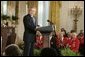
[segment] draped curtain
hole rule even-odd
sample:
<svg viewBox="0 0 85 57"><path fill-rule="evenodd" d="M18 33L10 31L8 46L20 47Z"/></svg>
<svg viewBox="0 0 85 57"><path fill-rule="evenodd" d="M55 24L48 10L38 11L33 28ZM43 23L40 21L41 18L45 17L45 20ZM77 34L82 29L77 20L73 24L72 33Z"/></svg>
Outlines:
<svg viewBox="0 0 85 57"><path fill-rule="evenodd" d="M61 2L59 1L50 1L49 12L49 20L53 22L54 23L56 27L56 31L60 31L60 12Z"/></svg>

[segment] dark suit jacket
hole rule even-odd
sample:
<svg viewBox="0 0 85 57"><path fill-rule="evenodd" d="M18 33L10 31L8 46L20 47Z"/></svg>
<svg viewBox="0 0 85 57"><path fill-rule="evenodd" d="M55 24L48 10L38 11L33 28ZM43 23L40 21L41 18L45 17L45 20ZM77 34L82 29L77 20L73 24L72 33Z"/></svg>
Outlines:
<svg viewBox="0 0 85 57"><path fill-rule="evenodd" d="M23 41L30 42L30 41L34 41L35 39L34 40L36 33L35 29L37 24L37 20L35 20L35 25L32 18L30 14L26 14L28 15L24 16L23 22L24 24L24 30L25 28L24 34Z"/></svg>

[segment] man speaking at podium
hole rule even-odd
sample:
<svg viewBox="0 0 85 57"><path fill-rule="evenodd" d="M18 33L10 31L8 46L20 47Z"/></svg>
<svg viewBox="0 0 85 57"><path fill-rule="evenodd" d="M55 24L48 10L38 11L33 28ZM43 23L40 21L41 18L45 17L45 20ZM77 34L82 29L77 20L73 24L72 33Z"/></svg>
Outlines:
<svg viewBox="0 0 85 57"><path fill-rule="evenodd" d="M25 29L23 38L24 44L24 54L22 55L27 56L33 56L33 48L35 40L34 37L35 39L36 32L36 28L37 22L34 16L36 12L36 8L35 7L31 7L30 9L29 7L29 13L28 14L24 16L23 21L24 25L24 29Z"/></svg>

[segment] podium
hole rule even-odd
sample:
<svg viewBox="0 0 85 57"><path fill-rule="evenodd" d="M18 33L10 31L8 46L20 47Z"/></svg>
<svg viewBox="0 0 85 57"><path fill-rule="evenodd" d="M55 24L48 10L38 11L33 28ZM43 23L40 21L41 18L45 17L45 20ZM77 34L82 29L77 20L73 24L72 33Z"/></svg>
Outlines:
<svg viewBox="0 0 85 57"><path fill-rule="evenodd" d="M44 37L44 39L43 48L48 47L50 47L50 41L49 36L52 31L53 33L53 27L51 26L44 26L46 27L41 27L37 29L37 30L41 32Z"/></svg>

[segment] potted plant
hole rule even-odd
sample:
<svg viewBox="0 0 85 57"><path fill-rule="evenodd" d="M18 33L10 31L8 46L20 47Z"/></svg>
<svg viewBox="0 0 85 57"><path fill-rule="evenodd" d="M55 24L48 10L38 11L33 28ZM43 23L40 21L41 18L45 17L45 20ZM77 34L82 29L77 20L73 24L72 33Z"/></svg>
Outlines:
<svg viewBox="0 0 85 57"><path fill-rule="evenodd" d="M10 16L4 15L3 16L2 14L1 19L4 20L10 19Z"/></svg>

